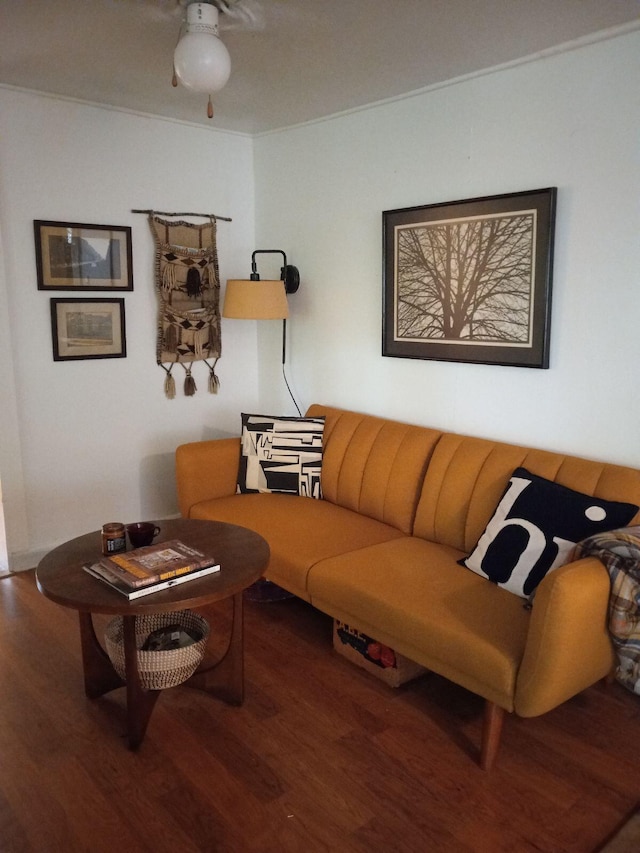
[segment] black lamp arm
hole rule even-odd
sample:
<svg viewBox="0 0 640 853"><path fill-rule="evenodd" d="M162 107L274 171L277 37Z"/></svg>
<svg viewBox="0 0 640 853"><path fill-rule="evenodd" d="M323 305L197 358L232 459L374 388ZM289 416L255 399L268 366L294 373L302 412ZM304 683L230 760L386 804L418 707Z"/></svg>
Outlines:
<svg viewBox="0 0 640 853"><path fill-rule="evenodd" d="M254 250L251 257L251 271L250 280L259 281L260 277L257 271L257 266L255 258L257 254L278 254L282 255L283 261L283 265L281 268L280 276L285 284L285 290L287 294L297 292L299 285L299 270L294 266L288 265L286 255L283 250Z"/></svg>

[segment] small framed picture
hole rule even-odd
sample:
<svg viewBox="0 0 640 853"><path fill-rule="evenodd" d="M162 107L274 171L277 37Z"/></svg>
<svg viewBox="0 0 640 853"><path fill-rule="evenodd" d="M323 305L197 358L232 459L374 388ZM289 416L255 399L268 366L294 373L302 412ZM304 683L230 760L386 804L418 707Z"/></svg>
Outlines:
<svg viewBox="0 0 640 853"><path fill-rule="evenodd" d="M54 361L126 357L125 313L124 298L105 299L96 299L52 298L50 302Z"/></svg>
<svg viewBox="0 0 640 853"><path fill-rule="evenodd" d="M549 367L550 326L556 187L510 194L484 197L383 212L384 294L383 323L383 356L540 368Z"/></svg>
<svg viewBox="0 0 640 853"><path fill-rule="evenodd" d="M126 226L94 225L34 220L38 290L133 290L131 228Z"/></svg>

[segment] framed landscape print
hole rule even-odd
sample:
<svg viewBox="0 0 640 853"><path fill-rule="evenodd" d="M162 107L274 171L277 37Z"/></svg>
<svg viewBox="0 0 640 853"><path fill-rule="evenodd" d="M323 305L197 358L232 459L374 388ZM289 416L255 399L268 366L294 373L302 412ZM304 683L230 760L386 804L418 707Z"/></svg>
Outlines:
<svg viewBox="0 0 640 853"><path fill-rule="evenodd" d="M131 228L126 226L92 225L34 220L38 290L133 290Z"/></svg>
<svg viewBox="0 0 640 853"><path fill-rule="evenodd" d="M389 211L383 212L383 356L387 356L545 368L549 366L550 322L556 187Z"/></svg>
<svg viewBox="0 0 640 853"><path fill-rule="evenodd" d="M54 298L50 300L54 361L126 357L125 312L124 299L120 298L92 299Z"/></svg>

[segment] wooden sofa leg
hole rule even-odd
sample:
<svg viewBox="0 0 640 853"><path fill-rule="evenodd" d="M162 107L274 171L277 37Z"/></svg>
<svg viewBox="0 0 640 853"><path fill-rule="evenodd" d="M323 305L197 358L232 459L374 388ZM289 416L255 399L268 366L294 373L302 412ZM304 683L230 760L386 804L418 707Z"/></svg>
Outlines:
<svg viewBox="0 0 640 853"><path fill-rule="evenodd" d="M489 771L493 765L499 746L502 728L505 712L503 708L486 699L485 704L482 738L480 765L484 771Z"/></svg>

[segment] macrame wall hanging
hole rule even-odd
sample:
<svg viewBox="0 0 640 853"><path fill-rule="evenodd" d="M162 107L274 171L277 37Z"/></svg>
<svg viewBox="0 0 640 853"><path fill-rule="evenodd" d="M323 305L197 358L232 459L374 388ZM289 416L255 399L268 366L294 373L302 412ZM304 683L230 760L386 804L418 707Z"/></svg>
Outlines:
<svg viewBox="0 0 640 853"><path fill-rule="evenodd" d="M156 360L166 373L164 387L166 396L170 399L175 398L176 386L173 371L177 364L184 368L184 394L191 397L197 390L192 371L194 362L203 361L209 369L208 388L211 393L217 393L220 384L214 369L221 354L220 307L219 302L220 289L216 237L216 217L211 214L205 224L197 225L186 221L164 219L153 211L143 211L149 214L149 221L155 243L155 287L158 299L158 315ZM175 217L200 214L163 214L163 216Z"/></svg>

